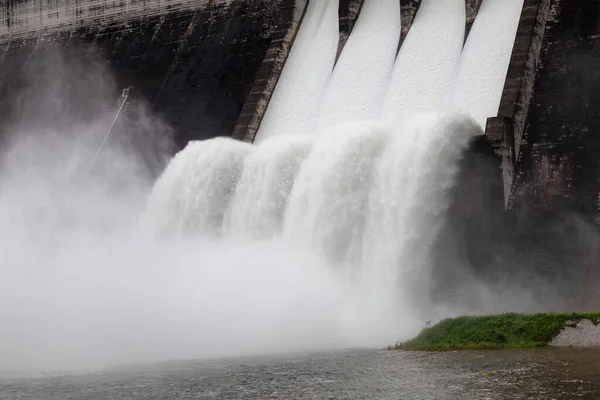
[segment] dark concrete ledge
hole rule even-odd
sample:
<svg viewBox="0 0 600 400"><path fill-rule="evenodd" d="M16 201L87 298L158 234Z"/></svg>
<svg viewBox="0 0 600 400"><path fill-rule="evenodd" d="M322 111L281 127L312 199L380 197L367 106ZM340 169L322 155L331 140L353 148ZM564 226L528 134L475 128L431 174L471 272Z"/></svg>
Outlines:
<svg viewBox="0 0 600 400"><path fill-rule="evenodd" d="M485 131L488 140L494 150L494 154L501 159L502 178L503 186L504 201L505 207L508 202L510 192L513 180L513 171L515 155L514 142L514 124L511 118L500 116L488 118Z"/></svg>
<svg viewBox="0 0 600 400"><path fill-rule="evenodd" d="M465 43L467 39L473 24L475 20L481 6L483 0L466 0L466 20L465 39Z"/></svg>
<svg viewBox="0 0 600 400"><path fill-rule="evenodd" d="M340 0L339 11L339 21L340 37L336 59L339 57L351 33L355 23L359 16L365 0Z"/></svg>
<svg viewBox="0 0 600 400"><path fill-rule="evenodd" d="M421 4L421 0L400 0L401 8L401 33L398 51L402 45L411 27L417 12Z"/></svg>
<svg viewBox="0 0 600 400"><path fill-rule="evenodd" d="M511 120L514 126L510 130L515 144L508 147L514 148L512 159L514 164L510 166L503 162L503 170L505 166L509 171L503 172L505 190L509 190L505 195L505 208L510 209L514 198L515 185L519 185L519 161L521 157L521 147L524 141L524 132L527 114L533 93L536 71L550 9L551 0L525 0L517 32L498 112L498 117L505 117ZM493 138L496 133L486 128L486 135ZM496 129L497 122L493 121L487 125L492 129Z"/></svg>
<svg viewBox="0 0 600 400"><path fill-rule="evenodd" d="M515 41L499 109L498 115L513 118L515 126L515 152L519 154L527 114L532 96L537 67L549 13L551 0L525 0L524 6Z"/></svg>
<svg viewBox="0 0 600 400"><path fill-rule="evenodd" d="M271 38L271 43L263 60L235 126L232 137L238 140L253 142L263 117L280 76L298 31L306 10L307 0L284 0L284 3L279 23Z"/></svg>

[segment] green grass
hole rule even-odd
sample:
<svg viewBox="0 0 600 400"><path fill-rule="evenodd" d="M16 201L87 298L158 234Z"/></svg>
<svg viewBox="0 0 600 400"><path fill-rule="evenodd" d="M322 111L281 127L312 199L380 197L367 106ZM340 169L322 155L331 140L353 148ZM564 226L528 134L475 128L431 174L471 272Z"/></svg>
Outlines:
<svg viewBox="0 0 600 400"><path fill-rule="evenodd" d="M584 319L589 319L595 324L600 323L600 313L560 313L538 314L522 314L510 313L499 315L479 316L475 317L469 316L445 319L434 326L426 328L411 340L391 346L390 349L398 349L436 351L474 349L495 349L545 347L567 324Z"/></svg>

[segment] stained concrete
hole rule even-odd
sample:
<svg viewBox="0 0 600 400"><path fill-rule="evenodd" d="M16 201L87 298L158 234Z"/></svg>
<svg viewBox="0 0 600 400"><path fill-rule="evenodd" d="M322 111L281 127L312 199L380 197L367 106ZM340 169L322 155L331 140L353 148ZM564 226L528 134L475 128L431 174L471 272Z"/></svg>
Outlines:
<svg viewBox="0 0 600 400"><path fill-rule="evenodd" d="M600 3L593 0L570 1L562 0L525 0L497 118L488 119L486 134L502 163L501 171L504 189L507 224L502 242L512 251L512 263L520 265L521 273L531 281L531 291L554 292L554 298L566 298L573 308L595 311L600 305L600 200L600 165L597 155L600 144L597 133L600 128L600 81L598 56L600 49ZM499 251L497 246L489 251Z"/></svg>
<svg viewBox="0 0 600 400"><path fill-rule="evenodd" d="M270 44L262 61L235 125L232 135L233 138L253 143L257 133L288 56L306 11L307 0L296 0L294 1L286 1L282 4L281 15L272 35Z"/></svg>
<svg viewBox="0 0 600 400"><path fill-rule="evenodd" d="M595 155L598 144L594 134L600 127L600 118L596 111L600 105L600 99L595 88L599 86L597 53L600 48L599 2L592 0L569 2L562 0L526 0L514 48L498 115L512 120L512 129L506 130L512 137L512 149L515 155L514 163L514 182L504 182L511 187L507 209L518 208L528 204L535 209L577 213L592 221L598 220L598 201L600 190L597 177L598 166Z"/></svg>
<svg viewBox="0 0 600 400"><path fill-rule="evenodd" d="M185 10L205 8L210 5L218 4L224 6L232 1L226 0L131 0L124 1L114 0L79 1L73 0L4 0L0 6L0 42L12 41L39 35L74 29L87 26L118 24L144 17L152 17Z"/></svg>
<svg viewBox="0 0 600 400"><path fill-rule="evenodd" d="M292 0L226 0L214 1L169 0L153 1L145 0L115 1L111 0L76 2L68 0L11 0L0 9L0 131L11 130L24 113L23 104L32 102L34 96L44 96L34 87L53 78L39 68L40 60L52 51L77 63L84 60L105 66L114 79L109 88L112 98L117 99L122 88L133 86L132 97L144 101L174 129L176 142L181 147L190 140L231 134L267 54L273 45L278 28L292 22L286 20L295 16L285 11L297 3ZM79 108L82 116L93 115L106 110L88 104L84 101ZM279 46L278 58L283 58L290 47L289 43ZM65 102L81 102L80 96L61 99ZM25 103L14 100L23 98Z"/></svg>
<svg viewBox="0 0 600 400"><path fill-rule="evenodd" d="M551 5L550 12L533 87L533 93L523 136L525 140L522 163L518 166L522 181L515 195L519 197L516 201L533 203L536 208L578 213L593 221L598 218L598 202L600 191L598 180L599 163L597 153L600 142L596 133L600 127L600 82L598 54L600 47L600 3L589 0L574 2L554 0Z"/></svg>
<svg viewBox="0 0 600 400"><path fill-rule="evenodd" d="M365 0L340 0L339 13L339 21L340 37L337 55L338 59L353 29L355 23L362 9Z"/></svg>

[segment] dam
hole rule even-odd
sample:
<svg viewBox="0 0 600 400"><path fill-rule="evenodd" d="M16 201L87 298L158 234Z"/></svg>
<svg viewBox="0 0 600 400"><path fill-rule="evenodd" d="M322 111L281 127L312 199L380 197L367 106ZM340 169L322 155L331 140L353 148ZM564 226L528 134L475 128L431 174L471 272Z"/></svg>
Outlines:
<svg viewBox="0 0 600 400"><path fill-rule="evenodd" d="M74 54L94 54L107 60L116 81L115 99L121 88L134 87L133 95L144 99L174 127L180 148L191 139L212 137L225 132L231 133L245 101L251 93L252 87L266 82L275 71L285 44L290 44L302 14L300 6L291 1L145 1L102 1L98 2L10 0L2 3L0 35L4 101L0 108L5 121L13 112L14 105L8 98L27 89L22 83L27 70L21 67L37 56L58 48L68 57ZM260 77L259 70L264 63Z"/></svg>
<svg viewBox="0 0 600 400"><path fill-rule="evenodd" d="M281 350L296 342L309 349L342 346L380 346L399 334L408 335L425 321L461 313L596 310L600 302L599 184L594 154L596 125L595 65L600 1L550 0L6 0L0 7L0 143L6 155L5 212L0 217L11 230L10 257L54 283L49 288L37 277L29 290L46 295L16 296L20 305L68 324L87 313L70 305L80 303L97 311L88 325L71 330L53 327L49 360L55 360L71 339L80 352L61 361L81 365L91 358L101 363L122 351L142 360L200 352L202 357ZM51 145L56 139L104 131L124 88L131 96L110 140L114 147L86 184L79 174L90 153L68 143L60 151ZM22 359L17 345L6 349L7 360L39 361L36 350L48 348L47 342L32 338ZM77 340L77 331L112 349L97 354ZM7 333L6 343L43 324L41 317ZM11 302L9 283L28 281L27 273L15 269L0 301ZM13 145L30 134L35 150L13 155ZM121 337L106 330L116 309L124 327ZM140 152L152 171L129 176ZM248 333L249 343L238 344L234 331ZM176 341L166 327L173 323L181 329ZM118 348L102 339L116 335ZM152 332L145 341L137 341L140 332ZM58 154L52 164L44 156L54 151ZM42 165L30 170L25 159ZM57 181L49 172L67 174Z"/></svg>

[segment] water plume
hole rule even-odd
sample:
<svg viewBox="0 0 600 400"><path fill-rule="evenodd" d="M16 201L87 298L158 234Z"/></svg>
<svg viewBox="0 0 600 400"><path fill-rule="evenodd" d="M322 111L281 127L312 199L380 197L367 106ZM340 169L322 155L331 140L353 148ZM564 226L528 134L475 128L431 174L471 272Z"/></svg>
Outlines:
<svg viewBox="0 0 600 400"><path fill-rule="evenodd" d="M224 217L235 191L236 184L241 177L245 158L252 149L249 144L226 138L216 138L211 140L190 142L183 151L175 156L155 185L154 192L148 205L149 213L156 217L156 222L168 230L200 232L209 235L220 235Z"/></svg>
<svg viewBox="0 0 600 400"><path fill-rule="evenodd" d="M246 158L241 179L236 188L235 195L225 221L225 230L231 236L249 239L257 239L268 238L281 233L287 201L296 177L302 163L312 148L313 138L305 135L297 136L290 135L271 139L260 145Z"/></svg>
<svg viewBox="0 0 600 400"><path fill-rule="evenodd" d="M372 122L341 124L325 132L315 141L312 151L302 166L289 200L284 228L284 236L290 241L300 246L304 246L324 256L332 262L356 262L355 258L360 255L361 238L369 191L371 187L373 165L381 152L387 138L391 133L390 127Z"/></svg>

